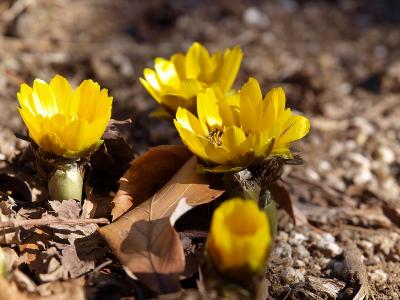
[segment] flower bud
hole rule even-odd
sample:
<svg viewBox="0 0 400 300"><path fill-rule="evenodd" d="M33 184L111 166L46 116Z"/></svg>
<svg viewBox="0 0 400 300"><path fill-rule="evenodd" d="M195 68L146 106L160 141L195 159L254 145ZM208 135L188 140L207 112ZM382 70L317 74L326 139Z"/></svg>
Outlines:
<svg viewBox="0 0 400 300"><path fill-rule="evenodd" d="M245 200L238 198L233 198L221 204L215 211L213 216L208 240L206 248L209 256L215 268L220 272L226 276L235 279L246 279L255 274L264 267L266 258L270 249L272 242L269 226L268 218L265 212L259 210L256 202L252 200Z"/></svg>

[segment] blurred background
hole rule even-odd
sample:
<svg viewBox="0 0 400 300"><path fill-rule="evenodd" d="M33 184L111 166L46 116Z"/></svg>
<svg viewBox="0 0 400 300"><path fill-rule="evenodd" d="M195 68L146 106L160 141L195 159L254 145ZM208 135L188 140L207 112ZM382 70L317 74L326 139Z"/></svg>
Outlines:
<svg viewBox="0 0 400 300"><path fill-rule="evenodd" d="M313 225L334 230L340 224L359 226L368 232L354 230L347 234L340 231L331 233L340 243L348 239L356 240L366 260L370 260L369 277L376 281L375 288L391 297L399 290L400 236L394 226L400 225L399 183L400 177L400 0L349 0L333 1L279 0L272 1L208 0L151 0L144 1L124 0L0 0L0 154L6 156L21 143L13 137L13 132L25 133L17 110L16 94L22 81L31 83L34 78L48 80L59 72L77 84L86 78L92 78L111 91L114 101L113 118L118 119L133 118L133 124L123 128L123 133L139 154L152 145L180 142L170 121L150 119L147 114L157 106L138 81L145 66L152 67L155 56L168 57L179 51L185 52L193 41L199 41L212 51L238 45L243 48L244 58L235 87L240 87L251 75L259 80L265 92L273 86L282 85L287 93L288 105L311 119L312 128L308 137L295 145L305 160L304 166L291 169L293 177L284 179L289 182L295 199ZM324 267L324 262L315 262L304 268L319 273ZM293 236L293 224L288 222L280 228ZM386 276L382 282L382 273L374 274L380 269Z"/></svg>

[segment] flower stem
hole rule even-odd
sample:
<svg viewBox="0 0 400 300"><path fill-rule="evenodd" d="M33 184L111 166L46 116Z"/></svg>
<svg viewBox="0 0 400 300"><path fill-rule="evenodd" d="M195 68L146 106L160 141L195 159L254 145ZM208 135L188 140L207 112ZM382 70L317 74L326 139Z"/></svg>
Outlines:
<svg viewBox="0 0 400 300"><path fill-rule="evenodd" d="M83 171L81 170L76 162L71 163L59 164L55 166L54 171L50 178L48 185L49 191L49 196L51 200L65 200L72 199L81 200L82 196L83 184Z"/></svg>

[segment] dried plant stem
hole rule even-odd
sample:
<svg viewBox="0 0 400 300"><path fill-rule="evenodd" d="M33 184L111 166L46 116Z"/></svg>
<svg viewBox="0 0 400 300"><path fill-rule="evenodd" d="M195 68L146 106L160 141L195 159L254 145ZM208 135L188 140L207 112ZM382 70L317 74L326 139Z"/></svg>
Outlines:
<svg viewBox="0 0 400 300"><path fill-rule="evenodd" d="M99 224L109 224L109 222L106 218L88 219L70 219L50 218L45 218L41 219L22 220L8 221L0 221L0 228L4 228L27 227L40 226L53 225L75 225L94 224L92 223Z"/></svg>

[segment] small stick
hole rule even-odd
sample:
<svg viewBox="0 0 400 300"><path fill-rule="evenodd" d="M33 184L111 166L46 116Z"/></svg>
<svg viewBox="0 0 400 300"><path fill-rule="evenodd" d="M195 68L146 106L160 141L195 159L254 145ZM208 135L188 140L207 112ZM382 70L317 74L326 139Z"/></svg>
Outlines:
<svg viewBox="0 0 400 300"><path fill-rule="evenodd" d="M92 223L99 224L109 224L109 222L106 218L88 219L70 219L50 218L45 218L41 219L22 220L8 221L0 221L0 228L4 228L27 227L40 226L55 225L75 225L94 224Z"/></svg>

